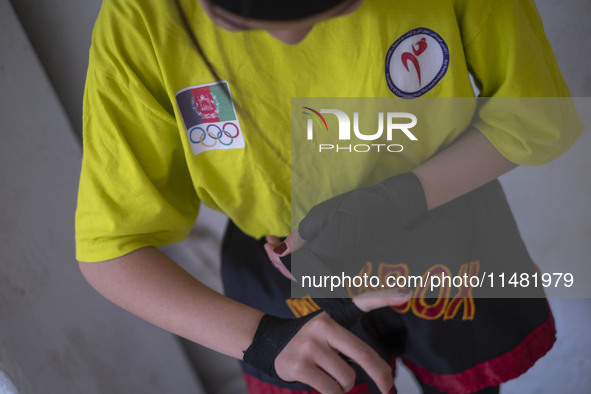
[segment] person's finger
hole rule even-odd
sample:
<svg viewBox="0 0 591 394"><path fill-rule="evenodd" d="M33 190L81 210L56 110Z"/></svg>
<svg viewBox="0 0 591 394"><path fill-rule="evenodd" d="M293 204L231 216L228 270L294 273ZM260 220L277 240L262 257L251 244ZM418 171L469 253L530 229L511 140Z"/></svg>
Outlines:
<svg viewBox="0 0 591 394"><path fill-rule="evenodd" d="M306 242L300 237L297 227L292 233L287 236L283 242L279 244L273 249L274 253L281 257L292 253L300 249Z"/></svg>
<svg viewBox="0 0 591 394"><path fill-rule="evenodd" d="M279 237L272 235L270 235L265 237L267 243L272 243L270 244L278 245L282 242Z"/></svg>
<svg viewBox="0 0 591 394"><path fill-rule="evenodd" d="M329 393L342 394L344 391L340 384L326 372L318 366L314 359L317 355L319 343L307 342L298 349L299 356L304 357L294 357L294 353L283 352L279 354L275 362L276 370L278 375L281 379L289 382L298 381L306 384L318 391L322 393Z"/></svg>
<svg viewBox="0 0 591 394"><path fill-rule="evenodd" d="M339 383L330 376L327 373L317 366L310 366L310 368L302 372L301 376L305 376L304 383L310 386L321 393L337 394L341 394L345 393L345 392Z"/></svg>
<svg viewBox="0 0 591 394"><path fill-rule="evenodd" d="M337 353L332 349L328 349L325 351L318 349L315 357L317 365L335 380L338 382L344 392L348 392L354 387L356 374L353 368Z"/></svg>
<svg viewBox="0 0 591 394"><path fill-rule="evenodd" d="M295 281L295 279L290 272L281 261L279 256L273 251L277 246L276 244L266 243L264 246L265 252L266 250L267 255L276 269L284 276L290 280Z"/></svg>
<svg viewBox="0 0 591 394"><path fill-rule="evenodd" d="M411 297L413 293L410 289L402 288L393 288L384 290L366 292L353 298L353 301L358 308L365 312L385 307L400 305L408 301Z"/></svg>
<svg viewBox="0 0 591 394"><path fill-rule="evenodd" d="M296 228L286 239L286 241L289 245L289 249L291 253L292 253L300 249L307 242L301 238L298 228Z"/></svg>
<svg viewBox="0 0 591 394"><path fill-rule="evenodd" d="M366 371L366 372L378 387L382 393L388 393L394 383L393 377L390 366L367 344L344 328L339 326L334 330L333 335L326 336L330 346L344 355L348 357Z"/></svg>

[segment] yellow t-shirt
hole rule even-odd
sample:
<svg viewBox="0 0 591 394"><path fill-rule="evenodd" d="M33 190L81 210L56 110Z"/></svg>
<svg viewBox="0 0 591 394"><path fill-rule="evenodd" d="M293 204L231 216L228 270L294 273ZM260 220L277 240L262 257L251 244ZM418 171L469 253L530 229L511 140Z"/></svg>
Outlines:
<svg viewBox="0 0 591 394"><path fill-rule="evenodd" d="M197 49L173 1L104 0L94 31L84 101L84 152L76 218L77 259L90 262L112 259L144 246L159 246L184 240L195 220L200 202L227 214L243 231L255 237L289 234L290 224L290 98L295 97L473 97L469 73L473 74L484 97L562 97L570 95L555 61L532 0L368 0L353 14L319 22L301 44L289 47L261 31L230 33L212 24L195 0L181 0L188 26L206 58ZM569 148L581 131L576 128L562 130L549 122L527 123L528 116L498 116L498 110L482 107L471 122L483 132L503 155L517 164L540 164L551 160ZM453 141L472 120L472 116L458 121L463 127L423 132L422 143L400 156L399 172L408 171Z"/></svg>

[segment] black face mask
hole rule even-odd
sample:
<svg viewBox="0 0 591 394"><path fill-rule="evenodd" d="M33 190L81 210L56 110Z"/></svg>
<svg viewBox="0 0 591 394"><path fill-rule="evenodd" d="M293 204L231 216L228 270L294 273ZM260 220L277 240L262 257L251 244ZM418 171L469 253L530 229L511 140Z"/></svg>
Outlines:
<svg viewBox="0 0 591 394"><path fill-rule="evenodd" d="M323 12L347 1L348 0L245 0L207 0L212 3L225 9L228 11L241 16L254 19L274 21L284 21L300 19Z"/></svg>

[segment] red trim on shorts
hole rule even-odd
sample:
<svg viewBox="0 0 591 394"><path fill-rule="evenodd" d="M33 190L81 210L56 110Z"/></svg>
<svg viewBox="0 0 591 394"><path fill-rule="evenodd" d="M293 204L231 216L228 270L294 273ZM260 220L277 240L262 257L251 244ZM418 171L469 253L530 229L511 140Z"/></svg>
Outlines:
<svg viewBox="0 0 591 394"><path fill-rule="evenodd" d="M256 394L321 394L317 391L313 390L302 391L283 388L264 382L250 375L244 373L243 375L245 379L249 393ZM372 394L365 382L355 387L347 394Z"/></svg>
<svg viewBox="0 0 591 394"><path fill-rule="evenodd" d="M551 311L549 318L541 325L535 329L515 348L501 356L479 364L458 374L436 374L418 366L412 362L403 358L403 362L423 381L441 391L450 393L467 394L475 392L489 386L496 386L502 383L515 378L526 372L534 363L551 349L556 339L556 333L554 320Z"/></svg>

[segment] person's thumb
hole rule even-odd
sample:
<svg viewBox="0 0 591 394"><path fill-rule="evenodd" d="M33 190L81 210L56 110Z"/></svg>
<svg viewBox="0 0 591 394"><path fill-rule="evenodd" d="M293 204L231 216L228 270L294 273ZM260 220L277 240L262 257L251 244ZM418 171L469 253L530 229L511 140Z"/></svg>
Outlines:
<svg viewBox="0 0 591 394"><path fill-rule="evenodd" d="M400 305L407 301L411 295L411 291L400 291L400 289L388 289L388 290L368 292L353 298L313 298L314 302L337 322L345 328L349 329L366 313L372 310L390 306Z"/></svg>
<svg viewBox="0 0 591 394"><path fill-rule="evenodd" d="M353 298L353 301L358 308L365 312L385 307L399 305L408 301L412 297L412 292L410 289L402 288L393 288L391 289L366 292Z"/></svg>

